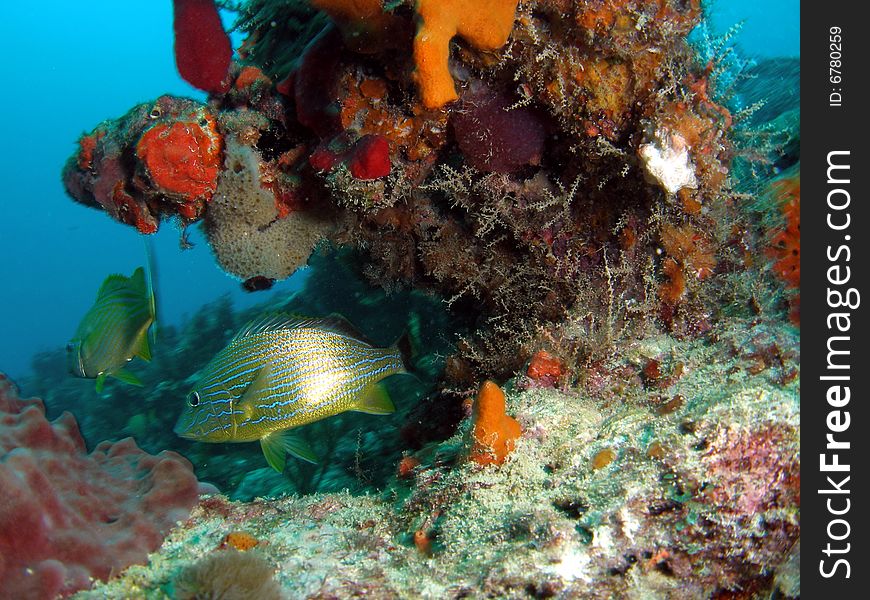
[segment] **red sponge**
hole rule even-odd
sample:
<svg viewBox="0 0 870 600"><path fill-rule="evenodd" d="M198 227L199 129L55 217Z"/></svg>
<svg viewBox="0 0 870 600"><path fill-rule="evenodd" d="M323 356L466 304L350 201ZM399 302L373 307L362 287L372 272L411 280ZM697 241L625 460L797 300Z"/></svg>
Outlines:
<svg viewBox="0 0 870 600"><path fill-rule="evenodd" d="M369 180L381 178L389 174L391 166L389 143L382 135L365 135L357 142L353 150L348 165L350 172L356 179Z"/></svg>
<svg viewBox="0 0 870 600"><path fill-rule="evenodd" d="M214 0L174 0L175 59L178 70L183 79L192 85L204 91L215 93L223 93L229 90L228 72L232 55L231 41L223 28Z"/></svg>

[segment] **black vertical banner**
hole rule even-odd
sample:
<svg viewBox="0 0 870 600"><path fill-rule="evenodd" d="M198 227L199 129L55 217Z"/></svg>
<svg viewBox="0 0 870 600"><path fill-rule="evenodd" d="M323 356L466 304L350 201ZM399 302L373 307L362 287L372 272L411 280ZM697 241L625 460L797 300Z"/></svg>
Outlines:
<svg viewBox="0 0 870 600"><path fill-rule="evenodd" d="M803 598L866 598L870 577L868 516L870 509L870 411L867 404L870 387L870 356L867 312L870 307L870 217L868 189L870 178L870 95L866 89L870 71L870 37L863 2L802 2L801 25L801 164L802 203L801 376L801 499L801 588Z"/></svg>

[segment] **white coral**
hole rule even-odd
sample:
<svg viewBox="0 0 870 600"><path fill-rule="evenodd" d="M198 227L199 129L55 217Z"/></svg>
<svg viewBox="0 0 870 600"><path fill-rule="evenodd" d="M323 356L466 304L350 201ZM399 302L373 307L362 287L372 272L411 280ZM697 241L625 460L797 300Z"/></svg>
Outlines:
<svg viewBox="0 0 870 600"><path fill-rule="evenodd" d="M693 164L689 155L689 148L684 137L660 127L655 133L651 142L639 146L638 152L647 176L670 194L674 194L682 188L697 188L698 184Z"/></svg>

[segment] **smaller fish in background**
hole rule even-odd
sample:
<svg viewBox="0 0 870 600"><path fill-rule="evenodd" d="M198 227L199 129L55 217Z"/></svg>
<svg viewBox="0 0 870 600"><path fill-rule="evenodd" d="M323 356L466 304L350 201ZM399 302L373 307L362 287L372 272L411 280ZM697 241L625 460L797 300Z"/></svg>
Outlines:
<svg viewBox="0 0 870 600"><path fill-rule="evenodd" d="M243 290L250 293L253 292L267 290L272 288L276 281L275 279L257 275L246 280L242 284Z"/></svg>
<svg viewBox="0 0 870 600"><path fill-rule="evenodd" d="M400 344L387 348L378 348L371 344L342 317L312 318L275 314L250 322L212 360L201 373L186 402L175 429L178 436L202 442L259 442L269 465L283 473L287 453L313 463L317 459L310 448L292 429L347 411L384 415L395 411L393 404L380 382L386 377L407 372Z"/></svg>
<svg viewBox="0 0 870 600"><path fill-rule="evenodd" d="M150 362L149 328L153 331L156 316L155 299L149 271L147 279L145 269L139 266L130 277L118 274L108 275L99 290L95 302L82 319L74 336L67 346L67 356L70 372L77 377L96 379L96 391L101 392L106 378L110 376L132 385L143 386L138 377L122 368L135 356Z"/></svg>

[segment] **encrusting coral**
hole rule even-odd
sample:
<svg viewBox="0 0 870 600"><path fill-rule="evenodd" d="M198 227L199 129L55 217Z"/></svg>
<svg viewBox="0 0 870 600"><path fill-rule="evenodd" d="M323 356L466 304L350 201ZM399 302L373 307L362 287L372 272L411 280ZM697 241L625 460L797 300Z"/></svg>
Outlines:
<svg viewBox="0 0 870 600"><path fill-rule="evenodd" d="M152 102L139 104L118 120L101 123L89 134L82 136L77 153L68 161L63 171L64 184L72 197L86 205L101 208L120 222L134 226L141 234L155 233L163 216L177 215L189 222L200 218L214 193L223 151L222 136L217 129L215 113L207 107L192 100L163 96Z"/></svg>
<svg viewBox="0 0 870 600"><path fill-rule="evenodd" d="M769 193L773 195L779 203L784 224L776 229L771 241L769 253L775 260L772 266L773 271L786 285L789 290L790 316L793 322L800 324L800 172L794 175L776 180L771 186Z"/></svg>
<svg viewBox="0 0 870 600"><path fill-rule="evenodd" d="M150 182L163 195L179 202L179 214L186 219L196 219L202 212L202 203L196 205L197 201L207 202L215 193L222 152L222 139L217 132L214 117L203 107L195 110L188 119L156 124L145 131L136 143L135 151Z"/></svg>

